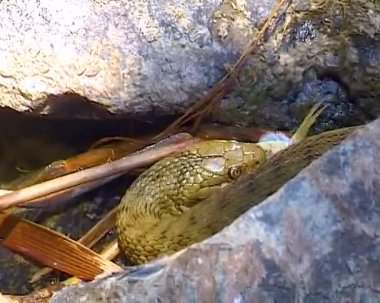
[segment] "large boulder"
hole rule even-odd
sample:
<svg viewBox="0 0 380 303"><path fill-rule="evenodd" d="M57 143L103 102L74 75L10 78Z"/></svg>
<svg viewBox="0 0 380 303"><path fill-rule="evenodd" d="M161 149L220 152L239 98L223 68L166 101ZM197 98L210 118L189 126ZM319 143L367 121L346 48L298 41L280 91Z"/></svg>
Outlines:
<svg viewBox="0 0 380 303"><path fill-rule="evenodd" d="M230 64L234 63L254 37L276 1L201 1L197 0L125 1L63 0L58 3L46 0L8 0L0 2L0 106L13 108L18 111L29 111L63 117L84 117L89 118L108 117L112 113L142 116L146 114L174 114L182 112L221 78ZM337 4L333 1L300 0L294 2L262 45L250 58L240 78L238 89L224 101L224 113L217 118L224 120L232 118L239 121L253 122L278 127L293 127L304 113L299 110L305 103L316 100L332 103L328 121L333 121L335 125L361 123L368 117L380 114L380 108L377 101L380 93L377 83L380 77L379 60L379 7L370 1L355 0Z"/></svg>
<svg viewBox="0 0 380 303"><path fill-rule="evenodd" d="M90 282L68 287L54 295L52 302L58 303L79 302L282 302L380 302L380 248L378 244L380 232L380 147L380 118L354 134L315 161L263 202L251 209L215 236L173 255L134 269ZM233 201L235 196L250 198L246 193L251 192L252 183L244 181L238 187L234 185L224 198ZM283 173L285 165L279 168L278 173Z"/></svg>

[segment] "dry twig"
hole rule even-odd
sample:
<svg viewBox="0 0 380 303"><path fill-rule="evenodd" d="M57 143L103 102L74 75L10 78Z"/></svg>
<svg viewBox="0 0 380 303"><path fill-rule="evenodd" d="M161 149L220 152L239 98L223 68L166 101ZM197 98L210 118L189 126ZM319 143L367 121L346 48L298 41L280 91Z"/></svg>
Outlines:
<svg viewBox="0 0 380 303"><path fill-rule="evenodd" d="M157 139L165 137L171 134L181 127L192 120L195 120L194 125L197 129L203 117L211 112L215 106L226 94L233 86L238 75L242 69L244 64L248 57L257 47L275 18L279 13L282 6L289 0L278 0L276 4L272 9L268 17L258 33L257 37L251 42L238 60L221 80L204 96L190 108L185 113L162 132L155 137Z"/></svg>
<svg viewBox="0 0 380 303"><path fill-rule="evenodd" d="M157 146L154 148L150 148L143 152L134 153L123 158L115 161L97 166L75 173L71 174L18 190L0 197L0 210L4 210L8 208L16 206L26 202L34 200L60 191L69 189L83 184L87 184L94 181L124 173L129 170L135 168L151 163L185 148L193 143L197 142L197 139L183 139L183 138L174 143L162 146Z"/></svg>

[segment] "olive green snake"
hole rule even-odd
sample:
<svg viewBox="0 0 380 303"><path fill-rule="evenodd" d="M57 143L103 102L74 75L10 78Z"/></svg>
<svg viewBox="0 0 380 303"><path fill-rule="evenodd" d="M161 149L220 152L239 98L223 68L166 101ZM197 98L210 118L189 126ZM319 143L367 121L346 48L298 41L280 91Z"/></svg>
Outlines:
<svg viewBox="0 0 380 303"><path fill-rule="evenodd" d="M139 176L126 192L118 208L116 224L120 248L132 263L141 264L163 255L169 255L213 235L234 221L237 217L275 192L303 168L330 148L341 141L357 127L351 127L326 132L306 138L308 130L323 109L316 105L305 119L289 144L274 142L251 143L223 140L212 140L199 142L185 150L158 161Z"/></svg>

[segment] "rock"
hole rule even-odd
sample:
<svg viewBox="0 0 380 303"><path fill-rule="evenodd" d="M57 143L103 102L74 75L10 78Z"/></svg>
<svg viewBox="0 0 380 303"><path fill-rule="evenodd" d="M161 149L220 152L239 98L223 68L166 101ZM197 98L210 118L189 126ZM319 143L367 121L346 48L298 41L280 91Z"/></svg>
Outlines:
<svg viewBox="0 0 380 303"><path fill-rule="evenodd" d="M359 124L361 123L360 112L356 106L351 102L349 102L349 92L345 89L337 82L331 79L318 80L318 72L312 68L306 71L302 82L299 93L294 101L290 105L289 109L292 116L297 117L298 121L302 121L310 107L314 103L318 100L329 106L324 111L322 116L319 117L317 127L314 128L318 133L329 129L340 128L348 125Z"/></svg>
<svg viewBox="0 0 380 303"><path fill-rule="evenodd" d="M173 255L125 272L97 279L93 282L67 287L53 296L52 303L87 302L196 302L380 302L380 247L378 243L380 232L380 157L380 118L353 135L311 164L262 203L252 208L218 234ZM233 199L236 192L250 191L248 181L226 194L225 199Z"/></svg>
<svg viewBox="0 0 380 303"><path fill-rule="evenodd" d="M55 111L55 106L59 106L64 94L71 93L72 102L85 98L102 105L105 110L114 113L159 112L163 110L172 114L187 107L188 103L195 93L201 93L208 89L225 72L224 63L233 63L252 34L252 29L265 18L275 0L269 0L259 5L251 4L249 17L240 12L240 3L235 12L230 10L229 17L236 14L233 30L240 32L225 46L219 37L226 38L229 29L224 27L232 19L224 20L219 11L221 5L220 1L142 1L116 1L64 0L58 5L46 0L21 1L11 0L2 2L0 7L1 27L0 35L1 47L0 79L2 98L0 105L9 106L20 111L33 110L37 112L50 113ZM76 112L79 117L81 112L76 107Z"/></svg>
<svg viewBox="0 0 380 303"><path fill-rule="evenodd" d="M307 1L294 1L294 12L297 20L287 26L285 32L269 39L249 60L240 78L240 84L243 88L234 91L229 98L225 101L230 120L236 119L245 123L278 128L293 129L298 125L305 113L305 105L320 101L329 106L314 130L319 131L361 123L380 116L380 107L378 102L380 73L380 41L374 32L379 32L380 26L378 11L380 7L373 2L356 0L339 6L336 2L315 0ZM229 99L239 99L240 103L233 101Z"/></svg>
<svg viewBox="0 0 380 303"><path fill-rule="evenodd" d="M0 2L0 94L0 106L13 108L18 111L29 111L63 117L91 118L112 117L111 113L141 116L181 113L225 74L225 67L235 62L246 46L258 34L258 30L276 1L184 1L173 0L161 1L116 1L64 0L58 5L46 0L8 0ZM293 128L298 119L288 107L303 90L302 79L304 71L312 67L319 68L318 80L335 82L341 120L335 126L346 124L347 116L361 123L380 114L380 110L376 101L380 94L377 82L380 76L380 65L378 7L370 1L355 0L332 9L317 0L298 0L279 23L274 32L250 58L239 80L241 85L225 99L224 114L219 114L217 119L222 120L232 116L233 120L279 128ZM327 93L327 103L335 95ZM353 103L343 107L340 102ZM348 18L342 20L343 11ZM269 110L273 105L278 111ZM290 16L296 16L291 23Z"/></svg>

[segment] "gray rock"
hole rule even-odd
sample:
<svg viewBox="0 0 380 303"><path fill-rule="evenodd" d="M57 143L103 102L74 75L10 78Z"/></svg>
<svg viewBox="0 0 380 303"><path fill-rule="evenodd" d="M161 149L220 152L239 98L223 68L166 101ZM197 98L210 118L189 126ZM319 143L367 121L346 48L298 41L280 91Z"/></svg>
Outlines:
<svg viewBox="0 0 380 303"><path fill-rule="evenodd" d="M262 203L252 208L215 236L173 255L142 266L88 283L68 287L53 296L52 302L58 303L79 302L282 302L380 302L380 248L378 244L380 233L380 157L380 118L351 136L303 170L290 181ZM236 196L240 199L253 190L249 178L225 193L225 199L233 201ZM284 173L284 166L278 168L278 174Z"/></svg>
<svg viewBox="0 0 380 303"><path fill-rule="evenodd" d="M20 0L1 1L0 8L1 28L0 35L1 47L0 80L2 97L0 105L9 106L20 111L35 110L39 112L52 112L57 101L56 97L66 93L71 93L103 105L105 109L115 113L158 112L162 110L173 113L187 106L190 99L195 93L199 94L208 89L224 72L224 63L233 63L252 34L251 27L265 18L274 1L270 0L260 6L252 4L249 16L240 15L235 19L234 30L239 30L239 34L226 46L221 41L228 33L228 27L223 30L225 21L218 10L222 1L200 1L196 0L183 2L173 1L82 1L64 0L58 4L45 0L24 1ZM236 6L237 13L242 4Z"/></svg>
<svg viewBox="0 0 380 303"><path fill-rule="evenodd" d="M314 130L324 130L361 123L380 116L379 95L380 67L380 42L378 33L380 29L379 11L380 6L371 1L356 0L344 3L340 2L315 0L307 1L294 1L293 11L296 20L280 28L285 31L281 34L277 34L266 42L255 55L251 56L240 78L241 88L233 92L231 98L238 99L240 103L232 102L227 97L226 106L232 109L226 113L230 121L237 117L247 124L253 123L263 126L290 129L294 129L305 115L305 105L320 101L330 106Z"/></svg>
<svg viewBox="0 0 380 303"><path fill-rule="evenodd" d="M91 118L108 117L111 113L141 116L148 114L160 115L181 113L224 75L226 65L233 64L251 40L257 35L258 29L274 4L275 0L255 1L180 1L176 0L154 1L117 1L63 0L57 4L47 0L8 0L0 2L0 94L0 106L7 106L19 111L31 111L55 116ZM373 117L380 113L378 105L379 87L376 83L380 79L379 62L379 7L370 1L352 0L347 7L337 6L334 10L315 0L299 0L289 10L289 15L282 18L274 32L250 58L239 80L241 85L224 100L224 113L220 113L216 118L223 121L232 116L234 121L259 124L278 128L294 128L299 120L288 107L306 87L302 85L303 72L311 67L319 67L318 80L336 81L336 96L341 119L335 120L337 125L346 124L347 114L351 124L364 122L367 114ZM328 91L326 101L322 92L317 94L318 101L335 104ZM342 107L341 102L355 103ZM339 18L344 11L348 19ZM298 17L289 23L291 15Z"/></svg>

